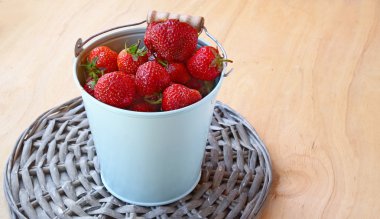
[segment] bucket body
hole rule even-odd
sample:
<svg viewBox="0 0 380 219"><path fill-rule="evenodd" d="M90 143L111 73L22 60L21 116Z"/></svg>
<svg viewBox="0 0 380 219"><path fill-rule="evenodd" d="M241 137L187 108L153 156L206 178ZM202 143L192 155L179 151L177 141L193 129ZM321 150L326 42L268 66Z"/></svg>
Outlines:
<svg viewBox="0 0 380 219"><path fill-rule="evenodd" d="M85 82L85 73L80 65L88 54L90 50L100 45L108 46L116 51L121 51L126 41L128 45L144 38L145 28L134 28L105 35L87 46L74 61L74 79L81 92L89 123L100 164L102 181L107 189L118 198L129 203L147 206L161 205L173 202L185 196L192 191L200 179L202 162L209 128L217 95L224 77L219 78L213 90L199 102L180 109L166 112L136 112L112 107L97 100L86 92L82 87ZM199 40L199 46L208 45L203 41Z"/></svg>

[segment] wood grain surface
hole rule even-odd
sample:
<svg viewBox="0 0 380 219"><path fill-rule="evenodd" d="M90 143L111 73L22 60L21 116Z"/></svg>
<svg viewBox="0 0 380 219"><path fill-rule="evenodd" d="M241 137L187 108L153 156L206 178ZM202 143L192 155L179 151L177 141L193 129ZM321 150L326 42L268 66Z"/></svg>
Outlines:
<svg viewBox="0 0 380 219"><path fill-rule="evenodd" d="M380 112L380 2L375 0L317 1L292 0L286 1L110 1L99 2L81 0L77 1L26 1L0 0L0 137L1 141L0 154L2 170L18 136L38 115L50 108L79 95L71 77L74 44L79 36L84 38L108 28L145 19L148 10L170 11L204 16L206 28L221 41L233 62L234 71L224 83L218 99L240 112L252 123L268 147L273 162L274 182L270 194L262 211L261 218L378 218L380 213L380 161ZM0 197L0 215L6 219L8 212L7 204L3 193Z"/></svg>

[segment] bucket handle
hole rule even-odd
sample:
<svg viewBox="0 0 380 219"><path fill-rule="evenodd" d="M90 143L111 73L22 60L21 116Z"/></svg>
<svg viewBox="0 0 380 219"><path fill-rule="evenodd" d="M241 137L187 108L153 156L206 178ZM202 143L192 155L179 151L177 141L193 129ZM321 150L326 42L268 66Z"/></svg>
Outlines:
<svg viewBox="0 0 380 219"><path fill-rule="evenodd" d="M202 29L209 38L216 43L217 47L220 49L223 55L223 59L228 59L227 56L227 54L224 48L223 47L215 37L214 37L208 32L206 27L204 26L203 25ZM230 69L225 71L226 72L222 75L225 77L227 77L233 70L233 68ZM224 62L223 65L225 70L227 66L227 62Z"/></svg>
<svg viewBox="0 0 380 219"><path fill-rule="evenodd" d="M148 21L146 20L143 21L131 24L119 26L100 32L90 37L84 41L80 38L76 42L74 51L75 53L75 57L78 57L79 55L83 50L83 46L91 40L96 37L105 33L118 29L135 26L136 26L144 23ZM227 59L227 54L225 50L216 38L214 37L208 32L206 27L205 27L202 22L202 29L201 27L200 34L203 30L207 36L213 41L214 41L222 53L224 59ZM225 71L226 72L222 76L227 77L233 70L233 68L230 69ZM224 69L226 69L227 65L226 61L225 63L224 61Z"/></svg>
<svg viewBox="0 0 380 219"><path fill-rule="evenodd" d="M76 42L74 51L75 53L75 57L78 57L79 55L83 50L83 46L91 40L96 37L100 35L114 30L128 27L135 26L142 24L146 22L146 20L143 21L131 24L119 26L112 28L106 30L98 33L90 37L84 41L80 38Z"/></svg>

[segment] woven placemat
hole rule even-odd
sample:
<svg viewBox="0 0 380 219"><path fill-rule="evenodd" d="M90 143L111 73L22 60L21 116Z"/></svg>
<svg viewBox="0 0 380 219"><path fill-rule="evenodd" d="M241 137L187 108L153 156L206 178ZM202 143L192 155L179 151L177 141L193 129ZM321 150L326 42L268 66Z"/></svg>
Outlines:
<svg viewBox="0 0 380 219"><path fill-rule="evenodd" d="M110 194L103 185L99 173L99 165L93 141L82 100L78 97L48 111L42 115L21 134L6 165L4 186L5 192L10 208L12 218L36 218L40 219L49 218L107 218L253 218L257 215L267 196L272 180L271 163L267 150L255 131L246 120L228 106L218 102L215 108L202 167L202 178L194 191L179 201L165 206L145 207L133 205L119 200Z"/></svg>

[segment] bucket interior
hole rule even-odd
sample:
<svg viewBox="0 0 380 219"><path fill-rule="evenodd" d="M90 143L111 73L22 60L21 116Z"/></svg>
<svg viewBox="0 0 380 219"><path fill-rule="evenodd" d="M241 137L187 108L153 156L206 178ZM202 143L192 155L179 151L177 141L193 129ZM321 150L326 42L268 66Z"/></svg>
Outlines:
<svg viewBox="0 0 380 219"><path fill-rule="evenodd" d="M84 68L82 64L86 63L86 58L91 50L98 46L107 46L118 53L125 48L125 44L128 46L135 43L139 40L141 40L141 46L145 46L143 42L146 28L129 28L131 29L126 29L108 33L96 38L96 40L92 40L87 44L83 48L83 50L78 57L75 58L74 63L74 79L81 90L82 94L87 92L83 90L83 86L86 82L86 73ZM206 97L215 91L216 87L222 86L221 85L223 77L220 76L215 79L214 87L211 91ZM202 39L198 39L198 48L204 46L211 45L211 44ZM226 63L224 63L224 68L221 74L222 76L226 69ZM221 54L225 57L226 57L226 54ZM93 98L92 96L89 98ZM203 97L201 101L204 99Z"/></svg>
<svg viewBox="0 0 380 219"><path fill-rule="evenodd" d="M76 67L77 77L82 87L85 83L86 75L84 69L81 65L86 62L86 58L91 50L98 46L107 46L118 53L125 48L125 44L129 46L135 43L140 39L141 41L141 46L145 46L144 41L145 28L135 28L131 29L110 33L112 34L106 34L100 38L92 42L84 47L83 50L76 60ZM210 44L201 39L198 39L198 48L204 46L208 45ZM220 78L218 77L215 82L217 84Z"/></svg>

